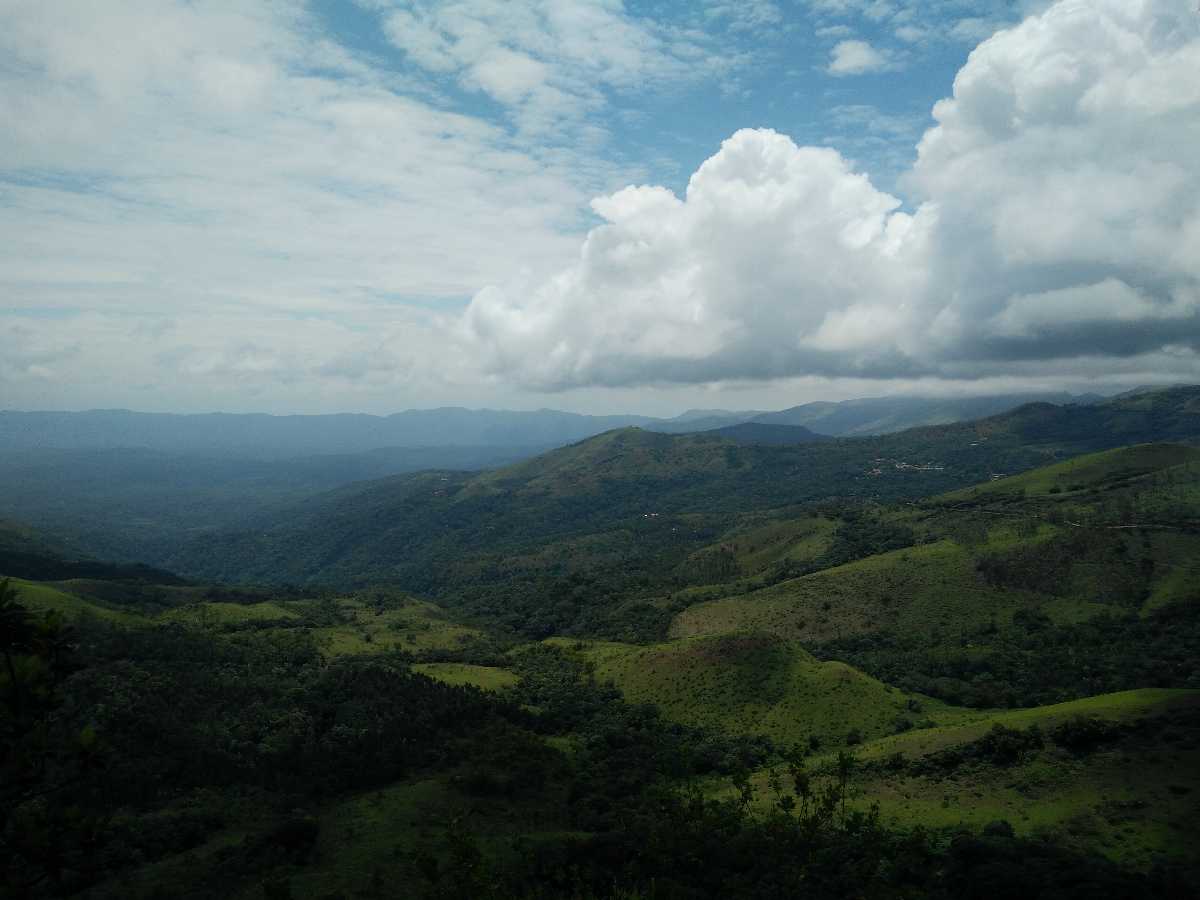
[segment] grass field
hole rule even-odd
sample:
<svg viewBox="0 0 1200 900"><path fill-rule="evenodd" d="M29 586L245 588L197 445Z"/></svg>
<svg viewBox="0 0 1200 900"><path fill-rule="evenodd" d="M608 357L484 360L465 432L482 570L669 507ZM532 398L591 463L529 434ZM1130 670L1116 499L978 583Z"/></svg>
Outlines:
<svg viewBox="0 0 1200 900"><path fill-rule="evenodd" d="M44 583L10 578L10 583L17 595L17 602L36 612L52 610L59 612L68 618L76 618L87 615L119 624L128 625L146 624L147 619L137 614L91 602L80 597Z"/></svg>
<svg viewBox="0 0 1200 900"><path fill-rule="evenodd" d="M133 612L62 589L73 582L54 584L10 578L20 602L34 611L56 610L71 618L88 615L123 625L149 625L174 623L223 632L250 627L261 629L306 627L320 600L269 600L253 603L235 603L200 599L200 593L189 589L165 589L180 605L155 613ZM409 598L403 605L379 610L364 601L351 598L333 600L340 622L310 628L322 653L329 657L348 654L370 654L396 649L420 655L424 652L457 649L484 636L482 631L453 620L445 610L433 603ZM462 667L461 672L450 668L436 671L437 676L452 683L474 683L470 679L477 676L481 686L493 689L509 684L509 673L499 669L471 674L472 667ZM90 582L79 581L80 592L88 591ZM102 583L107 593L112 591L115 583Z"/></svg>
<svg viewBox="0 0 1200 900"><path fill-rule="evenodd" d="M1065 462L942 495L935 501L946 504L1003 498L1032 497L1044 497L1075 494L1091 489L1109 487L1181 466L1200 464L1200 449L1176 444L1143 444L1085 455Z"/></svg>
<svg viewBox="0 0 1200 900"><path fill-rule="evenodd" d="M784 561L807 563L815 562L829 549L837 524L836 520L819 516L806 516L795 518L782 518L764 521L761 516L754 516L723 536L720 541L693 554L685 564L685 568L716 553L726 554L732 564L731 568L737 575L752 576Z"/></svg>
<svg viewBox="0 0 1200 900"><path fill-rule="evenodd" d="M865 740L893 732L901 720L927 720L947 724L969 721L975 714L893 689L840 662L819 662L794 642L768 634L749 633L685 639L647 647L603 642L573 642L556 638L557 645L573 650L594 665L597 678L614 682L629 702L656 704L670 720L731 733L766 735L779 744L807 743L814 736L825 745L842 746L853 731Z"/></svg>
<svg viewBox="0 0 1200 900"><path fill-rule="evenodd" d="M888 509L881 517L912 529L919 539L916 546L884 553L755 590L746 590L750 578L679 592L684 599L708 598L678 613L668 633L673 637L764 631L811 644L883 630L900 637L975 638L984 626L1006 624L1021 607L1037 606L1056 623L1074 623L1114 609L1141 609L1145 614L1164 605L1197 597L1200 574L1200 449L1159 443L1095 454L942 496L925 504ZM752 546L758 554L788 546L786 522L761 528L759 543L724 544L743 553ZM796 534L808 533L811 547L813 519L798 519L793 525Z"/></svg>
<svg viewBox="0 0 1200 900"><path fill-rule="evenodd" d="M947 636L970 633L993 621L1006 622L1015 610L1038 599L1024 592L993 590L976 575L973 553L953 541L944 541L895 551L787 581L748 594L702 603L682 611L673 621L669 636L678 637L757 630L807 642L817 642L882 630L927 634L936 628Z"/></svg>
<svg viewBox="0 0 1200 900"><path fill-rule="evenodd" d="M519 680L518 676L510 670L498 667L453 663L426 663L413 665L413 670L450 685L468 685L491 691L498 691L516 684Z"/></svg>
<svg viewBox="0 0 1200 900"><path fill-rule="evenodd" d="M1045 732L1079 715L1136 726L1118 740L1085 755L1074 755L1048 741L1043 749L1014 765L1002 766L975 762L938 774L917 774L908 768L893 771L886 765L860 767L851 806L864 812L877 803L882 819L894 824L932 828L981 827L997 820L1008 821L1018 834L1050 836L1069 845L1098 852L1134 867L1147 867L1163 854L1182 859L1195 852L1190 838L1200 824L1196 795L1200 792L1200 691L1141 689L1033 709L983 713L973 722L932 728L874 740L857 749L856 756L862 763L881 763L899 755L909 763L980 738L995 724L1024 730L1036 724ZM759 803L773 801L765 772L756 779ZM831 764L831 756L813 758L814 770Z"/></svg>
<svg viewBox="0 0 1200 900"><path fill-rule="evenodd" d="M261 623L294 621L300 618L298 613L283 603L273 602L265 602L250 604L240 604L225 602L204 602L169 611L159 618L163 621L174 621L210 627L221 627L227 625L237 625L254 622Z"/></svg>
<svg viewBox="0 0 1200 900"><path fill-rule="evenodd" d="M410 600L402 607L378 612L366 603L352 599L339 599L337 603L343 615L349 620L345 623L313 629L323 653L330 656L379 652L394 649L416 652L441 649L456 649L482 636L482 631L452 621L440 607L424 601Z"/></svg>

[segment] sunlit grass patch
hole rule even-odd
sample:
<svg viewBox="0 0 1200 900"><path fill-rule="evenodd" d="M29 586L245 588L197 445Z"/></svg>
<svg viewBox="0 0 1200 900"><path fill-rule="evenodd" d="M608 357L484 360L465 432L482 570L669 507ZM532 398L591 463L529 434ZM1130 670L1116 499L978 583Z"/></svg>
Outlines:
<svg viewBox="0 0 1200 900"><path fill-rule="evenodd" d="M518 676L510 670L498 667L453 663L425 663L413 665L413 670L445 683L453 685L468 685L491 691L498 691L516 684L519 680Z"/></svg>

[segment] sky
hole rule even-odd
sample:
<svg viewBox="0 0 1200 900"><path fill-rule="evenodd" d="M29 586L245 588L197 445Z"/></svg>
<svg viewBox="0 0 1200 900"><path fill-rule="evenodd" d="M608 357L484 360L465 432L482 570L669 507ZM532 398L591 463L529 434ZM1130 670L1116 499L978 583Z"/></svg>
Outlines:
<svg viewBox="0 0 1200 900"><path fill-rule="evenodd" d="M1194 0L300 0L0 0L0 408L379 413L445 405L673 414L688 408L767 409L855 396L1107 390L1133 385L1200 381L1200 13Z"/></svg>

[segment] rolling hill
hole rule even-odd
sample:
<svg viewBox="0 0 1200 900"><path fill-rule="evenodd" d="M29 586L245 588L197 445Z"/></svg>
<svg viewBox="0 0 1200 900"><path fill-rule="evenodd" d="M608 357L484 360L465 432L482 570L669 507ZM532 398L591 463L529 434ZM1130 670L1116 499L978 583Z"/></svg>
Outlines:
<svg viewBox="0 0 1200 900"><path fill-rule="evenodd" d="M735 527L744 515L829 500L910 501L1090 451L1139 440L1195 440L1200 438L1200 388L1183 388L1086 406L1030 405L994 418L873 437L789 445L741 444L714 434L666 435L631 428L610 432L510 467L480 474L426 473L352 485L260 518L251 529L206 533L159 562L185 574L210 579L313 583L394 582L409 590L445 597L471 590L486 610L510 609L519 628L546 612L523 600L540 578L595 577L626 595L639 584L649 591L686 587L690 579L678 569L690 555ZM567 630L585 611L550 614L548 630ZM584 607L612 599L583 598Z"/></svg>
<svg viewBox="0 0 1200 900"><path fill-rule="evenodd" d="M1192 838L1200 824L1193 797L1200 784L1200 691L1136 690L1030 709L983 713L966 723L914 730L873 740L858 747L852 806L864 814L875 805L884 821L907 828L962 829L1000 828L1100 854L1135 868L1149 869L1167 859L1187 863L1193 855ZM765 771L754 780L763 806L776 800ZM827 756L812 760L816 771L832 769L834 761Z"/></svg>
<svg viewBox="0 0 1200 900"><path fill-rule="evenodd" d="M111 875L95 896L152 896L190 885L223 897L372 891L382 880L410 894L465 846L461 822L474 833L468 860L546 859L551 861L666 802L668 782L693 800L735 798L711 834L723 841L738 803L757 804L765 827L783 835L786 819L770 817L798 752L819 791L837 783L838 751L852 752L845 806L828 827L862 852L854 812L878 814L906 847L954 847L985 838L1026 854L1034 847L1135 873L1187 862L1199 824L1193 803L1200 732L1200 601L1193 572L1200 553L1200 448L1158 442L1074 455L1105 437L1082 438L1077 412L1031 407L995 419L884 438L778 445L620 429L497 472L426 472L352 486L292 507L285 523L262 518L245 546L229 536L230 553L264 553L261 572L317 558L327 578L373 571L383 580L423 579L456 606L442 606L387 587L236 588L128 575L120 566L12 583L33 615L63 612L81 634L82 668L68 672L65 748L92 727L115 749L102 779L142 798L122 805L113 820ZM1126 430L1188 435L1187 398L1135 397L1099 414ZM0 529L0 548L70 563L52 540L16 526ZM1058 461L1001 478L996 460ZM299 834L312 846L293 853L286 842ZM990 474L968 487L957 482L980 469Z"/></svg>
<svg viewBox="0 0 1200 900"><path fill-rule="evenodd" d="M763 735L782 747L797 744L832 747L893 734L899 723L917 717L939 724L957 724L972 720L973 714L926 698L902 693L838 661L818 661L797 643L766 633L741 632L721 636L690 638L646 646L554 639L555 644L587 660L600 680L613 681L630 703L653 703L671 720L734 734Z"/></svg>

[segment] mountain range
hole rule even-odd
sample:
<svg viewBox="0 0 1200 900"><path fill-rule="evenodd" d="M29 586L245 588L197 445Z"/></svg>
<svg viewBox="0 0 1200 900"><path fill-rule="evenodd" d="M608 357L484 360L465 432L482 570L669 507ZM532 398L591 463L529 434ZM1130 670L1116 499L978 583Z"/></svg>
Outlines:
<svg viewBox="0 0 1200 900"><path fill-rule="evenodd" d="M526 449L530 453L570 443L616 428L632 426L667 433L703 431L747 422L802 426L828 436L887 433L923 425L934 425L997 414L1029 402L1086 403L1099 399L1096 395L1022 394L971 398L896 397L810 403L775 412L753 411L690 410L672 419L630 415L593 416L547 409L532 411L450 408L409 410L386 416L358 414L283 416L220 413L188 415L111 410L75 412L36 412L0 411L0 451L39 449L110 449L137 448L201 456L226 456L268 460L317 455L362 453L383 448L494 447Z"/></svg>
<svg viewBox="0 0 1200 900"><path fill-rule="evenodd" d="M801 425L751 421L680 435L626 426L484 471L436 469L334 484L362 455L260 461L129 449L10 451L0 461L42 472L43 494L9 480L5 486L35 510L91 523L74 537L0 521L0 708L6 728L0 748L0 875L32 897L386 897L457 898L813 896L819 898L1109 897L1130 900L1196 896L1200 776L1200 387L1179 387L1078 404L1033 403L984 418L869 436L825 437ZM105 539L140 563L100 561ZM611 890L618 869L633 889Z"/></svg>

